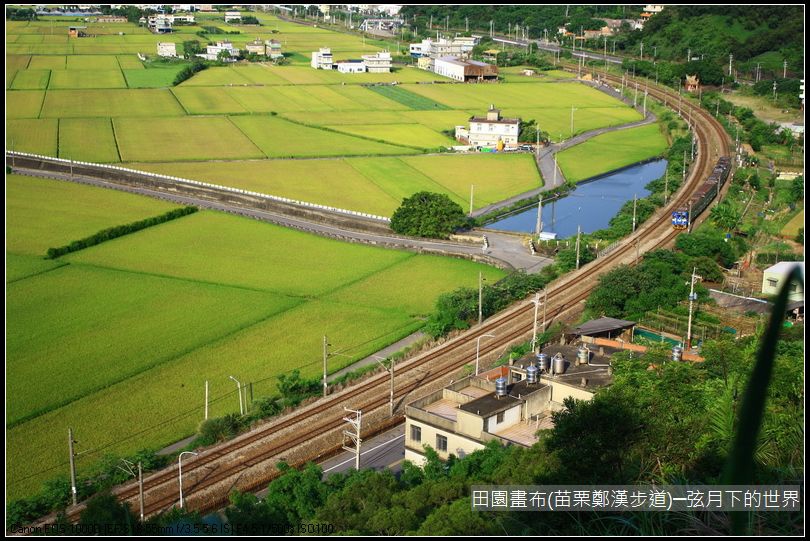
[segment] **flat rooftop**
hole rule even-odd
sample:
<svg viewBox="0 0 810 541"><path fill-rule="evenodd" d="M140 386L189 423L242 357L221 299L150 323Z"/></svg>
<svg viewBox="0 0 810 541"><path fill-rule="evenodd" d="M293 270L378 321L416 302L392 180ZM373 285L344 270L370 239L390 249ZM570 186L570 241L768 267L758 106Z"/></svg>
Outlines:
<svg viewBox="0 0 810 541"><path fill-rule="evenodd" d="M488 392L487 394L460 406L459 409L484 417L488 417L514 407L515 405L523 403L523 397L543 388L547 385L540 383L529 385L525 380L511 384L507 388L507 395L502 397L498 397L495 392Z"/></svg>

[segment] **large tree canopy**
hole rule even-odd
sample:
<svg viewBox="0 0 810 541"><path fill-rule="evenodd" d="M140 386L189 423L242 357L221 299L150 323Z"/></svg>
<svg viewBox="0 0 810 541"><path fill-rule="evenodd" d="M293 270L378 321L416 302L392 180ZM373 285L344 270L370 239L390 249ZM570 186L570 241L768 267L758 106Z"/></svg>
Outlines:
<svg viewBox="0 0 810 541"><path fill-rule="evenodd" d="M462 208L445 195L428 192L419 192L408 198L404 199L402 204L394 213L391 219L391 227L394 232L406 235L435 238L446 238L455 231L467 225L467 219Z"/></svg>

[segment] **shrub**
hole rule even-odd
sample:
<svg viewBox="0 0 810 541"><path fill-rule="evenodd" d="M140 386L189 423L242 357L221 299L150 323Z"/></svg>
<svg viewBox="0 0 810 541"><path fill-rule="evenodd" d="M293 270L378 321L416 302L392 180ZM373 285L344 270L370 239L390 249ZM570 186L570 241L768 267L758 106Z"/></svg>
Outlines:
<svg viewBox="0 0 810 541"><path fill-rule="evenodd" d="M402 204L393 214L391 220L391 228L394 232L406 235L433 238L446 238L455 231L468 226L468 220L461 206L449 199L447 195L428 192L423 191L403 200Z"/></svg>

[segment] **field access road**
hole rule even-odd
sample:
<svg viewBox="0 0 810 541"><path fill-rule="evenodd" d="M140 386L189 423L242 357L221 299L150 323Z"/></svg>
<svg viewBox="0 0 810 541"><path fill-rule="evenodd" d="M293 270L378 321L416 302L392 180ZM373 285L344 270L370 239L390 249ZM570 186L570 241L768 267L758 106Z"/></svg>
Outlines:
<svg viewBox="0 0 810 541"><path fill-rule="evenodd" d="M309 220L273 211L233 205L227 203L200 198L185 194L154 190L141 186L123 185L93 177L39 169L33 169L16 166L13 171L21 174L75 182L153 197L181 204L236 214L328 237L351 242L357 242L424 253L442 254L493 263L504 268L536 272L554 260L531 255L528 247L523 245L523 238L510 235L497 235L486 233L489 243L486 250L479 244L413 238L379 233L364 232Z"/></svg>
<svg viewBox="0 0 810 541"><path fill-rule="evenodd" d="M481 216L498 209L507 207L519 201L537 196L565 184L566 180L555 159L557 153L565 150L602 134L643 126L655 122L657 117L650 111L642 111L637 105L636 110L647 115L641 120L615 126L600 128L583 133L560 143L550 145L542 149L535 157L537 164L544 182L544 186L517 195L477 210L472 213L473 217ZM631 100L622 96L610 86L597 83L582 82L632 106Z"/></svg>

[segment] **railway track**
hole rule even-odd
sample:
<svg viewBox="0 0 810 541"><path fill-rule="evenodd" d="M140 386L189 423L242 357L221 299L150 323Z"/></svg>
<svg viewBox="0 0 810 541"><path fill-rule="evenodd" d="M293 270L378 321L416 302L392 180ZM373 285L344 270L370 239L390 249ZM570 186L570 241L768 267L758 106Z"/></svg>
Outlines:
<svg viewBox="0 0 810 541"><path fill-rule="evenodd" d="M394 424L400 417L389 418L387 412L389 397L389 375L383 373L345 390L328 396L226 443L201 451L199 456L185 461L183 478L186 508L205 513L227 505L230 490L254 490L266 484L278 474L274 464L283 459L293 464L300 464L316 458L326 449L335 448L344 422L344 406L362 410L365 418L375 419L378 424ZM547 287L546 318L548 322L559 321L579 311L601 275L619 265L636 263L642 253L672 243L678 233L671 228L670 211L684 203L712 169L715 159L710 149L721 155L730 155L730 144L722 127L711 115L690 102L683 102L682 108L691 112L697 143L697 157L685 183L664 208L660 209L612 252L557 280ZM527 339L532 333L534 309L532 302L521 301L478 326L398 366L395 379L395 398L401 410L403 401L431 382L442 381L476 359L475 338L492 333L495 338L481 342L481 358L498 354L511 344ZM144 478L144 512L147 517L163 512L180 502L176 467L172 466ZM112 491L120 499L138 510L138 484L133 482ZM649 95L661 101L673 102L675 94L663 88L649 86ZM67 519L75 523L85 505L81 504L67 510ZM331 443L314 445L317 434L331 439ZM618 84L621 79L609 74L600 73L603 79ZM41 524L53 522L53 517L47 517Z"/></svg>

